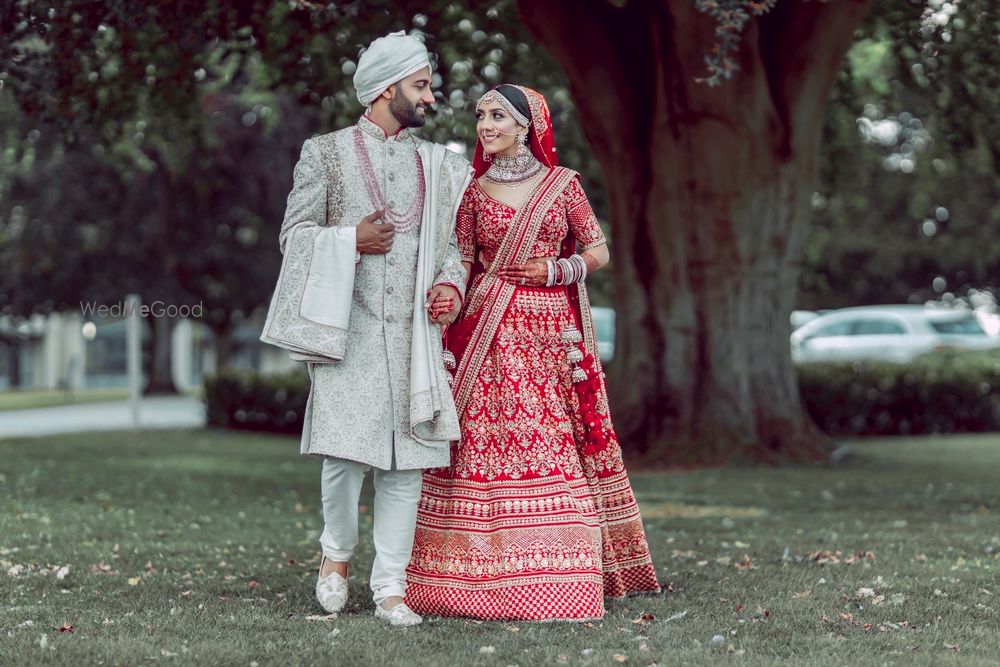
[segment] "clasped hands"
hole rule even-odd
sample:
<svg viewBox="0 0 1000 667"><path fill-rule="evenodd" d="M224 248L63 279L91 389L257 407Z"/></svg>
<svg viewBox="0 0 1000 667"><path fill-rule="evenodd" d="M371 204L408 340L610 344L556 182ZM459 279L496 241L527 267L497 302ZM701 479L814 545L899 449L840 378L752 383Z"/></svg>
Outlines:
<svg viewBox="0 0 1000 667"><path fill-rule="evenodd" d="M461 309L460 295L456 289L450 285L440 284L427 291L425 306L433 323L447 326L454 322L459 316Z"/></svg>

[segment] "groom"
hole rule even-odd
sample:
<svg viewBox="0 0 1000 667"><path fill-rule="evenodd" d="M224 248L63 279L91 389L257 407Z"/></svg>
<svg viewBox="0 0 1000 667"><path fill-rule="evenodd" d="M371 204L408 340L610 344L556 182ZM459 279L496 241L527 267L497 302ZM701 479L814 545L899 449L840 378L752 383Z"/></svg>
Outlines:
<svg viewBox="0 0 1000 667"><path fill-rule="evenodd" d="M358 502L366 470L374 468L374 544L376 553L370 580L377 617L394 626L417 625L422 619L405 605L405 569L410 558L423 468L449 466L449 441L459 438L458 424L441 357L440 325L452 323L460 310L465 275L454 239L456 208L472 174L466 159L412 135L409 129L424 126L426 109L433 101L430 58L422 42L399 31L376 40L361 54L354 78L357 97L367 109L355 126L306 140L296 170L279 239L285 258L279 282L301 276L304 287L299 310L272 303L272 311L300 313L302 327L316 327L315 334L300 335L292 356L307 361L312 382L302 437L301 453L323 457L321 484L325 528L320 538L322 556L315 594L327 613L341 612L348 598L348 563L358 540ZM330 361L317 356L314 349L327 341L342 341L342 360ZM342 314L331 314L342 301Z"/></svg>

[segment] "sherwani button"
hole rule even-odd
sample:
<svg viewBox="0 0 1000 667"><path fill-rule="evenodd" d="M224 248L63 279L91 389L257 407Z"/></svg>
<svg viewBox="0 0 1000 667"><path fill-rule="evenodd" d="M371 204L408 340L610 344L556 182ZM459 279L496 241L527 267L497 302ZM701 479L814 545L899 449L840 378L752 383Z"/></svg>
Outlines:
<svg viewBox="0 0 1000 667"><path fill-rule="evenodd" d="M391 156L394 155L394 149L390 147L387 149L387 153Z"/></svg>
<svg viewBox="0 0 1000 667"><path fill-rule="evenodd" d="M385 321L388 323L392 323L394 319L392 315L390 314L385 317Z"/></svg>
<svg viewBox="0 0 1000 667"><path fill-rule="evenodd" d="M395 178L394 174L391 173L387 175L388 180L390 181L394 181L395 179Z"/></svg>
<svg viewBox="0 0 1000 667"><path fill-rule="evenodd" d="M392 286L388 286L386 289L386 293L388 294L392 294L394 290Z"/></svg>

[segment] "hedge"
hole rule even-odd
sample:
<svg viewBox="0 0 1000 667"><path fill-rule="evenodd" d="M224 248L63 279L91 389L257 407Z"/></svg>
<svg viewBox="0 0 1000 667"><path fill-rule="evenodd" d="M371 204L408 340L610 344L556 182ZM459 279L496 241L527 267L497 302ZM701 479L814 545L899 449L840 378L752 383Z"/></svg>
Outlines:
<svg viewBox="0 0 1000 667"><path fill-rule="evenodd" d="M227 370L205 379L205 399L208 425L280 433L301 433L310 384L308 375L304 368L284 374L265 375L243 370Z"/></svg>
<svg viewBox="0 0 1000 667"><path fill-rule="evenodd" d="M938 353L926 355L905 365L885 362L817 363L799 365L799 384L804 406L821 429L833 435L880 435L993 431L1000 430L1000 353Z"/></svg>
<svg viewBox="0 0 1000 667"><path fill-rule="evenodd" d="M965 352L928 355L908 364L895 364L883 362L813 363L799 366L799 383L803 404L819 427L831 435L876 435L1000 431L1000 352L980 353ZM206 379L205 389L209 425L283 433L300 433L309 389L309 378L304 370L278 375L261 375L248 371L227 371Z"/></svg>

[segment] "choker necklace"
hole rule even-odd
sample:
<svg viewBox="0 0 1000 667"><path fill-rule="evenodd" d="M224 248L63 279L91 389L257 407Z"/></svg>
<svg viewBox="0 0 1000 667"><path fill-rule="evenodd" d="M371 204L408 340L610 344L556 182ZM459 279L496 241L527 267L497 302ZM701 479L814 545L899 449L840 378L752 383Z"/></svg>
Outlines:
<svg viewBox="0 0 1000 667"><path fill-rule="evenodd" d="M522 183L534 176L541 171L542 165L527 148L522 145L515 156L494 155L491 165L485 174L486 179L494 183L500 184L515 189Z"/></svg>

